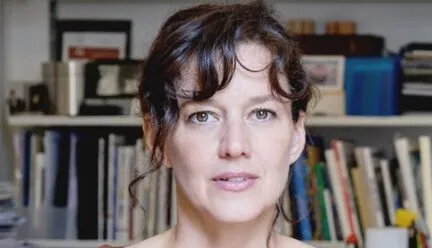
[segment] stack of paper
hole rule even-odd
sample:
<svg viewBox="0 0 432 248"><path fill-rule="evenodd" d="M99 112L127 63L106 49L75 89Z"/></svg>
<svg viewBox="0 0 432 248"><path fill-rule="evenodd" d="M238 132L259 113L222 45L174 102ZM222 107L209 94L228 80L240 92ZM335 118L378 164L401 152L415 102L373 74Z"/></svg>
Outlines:
<svg viewBox="0 0 432 248"><path fill-rule="evenodd" d="M21 243L17 241L16 236L17 231L18 227L22 224L24 220L18 216L16 212L16 208L14 202L12 184L5 182L0 182L0 247L5 248L18 248L23 247Z"/></svg>

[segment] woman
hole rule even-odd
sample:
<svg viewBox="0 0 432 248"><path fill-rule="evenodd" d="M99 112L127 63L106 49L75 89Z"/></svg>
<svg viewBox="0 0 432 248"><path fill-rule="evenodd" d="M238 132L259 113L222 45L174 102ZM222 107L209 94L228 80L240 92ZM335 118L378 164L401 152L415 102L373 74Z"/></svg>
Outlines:
<svg viewBox="0 0 432 248"><path fill-rule="evenodd" d="M300 156L305 146L305 114L311 95L311 87L306 81L296 46L292 38L275 18L269 8L260 1L247 4L221 5L201 5L177 12L164 23L152 46L143 69L143 76L138 87L144 119L144 131L147 148L153 152L152 161L155 168L166 166L172 168L176 176L177 190L177 224L172 229L129 247L134 248L208 248L221 247L264 248L310 247L301 242L277 233L273 229L275 219L281 210L278 201L286 188L290 167Z"/></svg>

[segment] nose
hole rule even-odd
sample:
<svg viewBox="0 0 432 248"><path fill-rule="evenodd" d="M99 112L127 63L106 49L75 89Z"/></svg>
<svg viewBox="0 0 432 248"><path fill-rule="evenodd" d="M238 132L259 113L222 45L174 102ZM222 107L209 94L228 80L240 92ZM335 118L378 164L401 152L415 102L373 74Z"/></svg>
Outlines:
<svg viewBox="0 0 432 248"><path fill-rule="evenodd" d="M246 157L250 157L251 149L250 144L250 140L249 142L250 137L247 133L247 128L242 121L235 121L237 122L232 122L225 124L222 131L222 135L219 150L219 156L222 158L231 158Z"/></svg>

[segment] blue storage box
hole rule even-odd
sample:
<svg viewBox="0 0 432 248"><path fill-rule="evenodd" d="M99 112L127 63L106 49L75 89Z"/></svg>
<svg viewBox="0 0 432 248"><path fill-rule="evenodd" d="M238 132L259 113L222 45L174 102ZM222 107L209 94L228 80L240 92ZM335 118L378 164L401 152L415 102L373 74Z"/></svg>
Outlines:
<svg viewBox="0 0 432 248"><path fill-rule="evenodd" d="M347 58L345 66L345 85L346 107L346 115L380 116L399 115L399 109L398 107L400 87L400 57L372 57L366 58Z"/></svg>

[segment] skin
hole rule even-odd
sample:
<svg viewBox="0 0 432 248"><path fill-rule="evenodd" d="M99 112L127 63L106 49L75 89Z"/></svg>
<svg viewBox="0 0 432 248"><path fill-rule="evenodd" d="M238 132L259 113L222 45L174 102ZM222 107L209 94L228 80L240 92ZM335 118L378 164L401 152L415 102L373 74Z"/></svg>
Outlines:
<svg viewBox="0 0 432 248"><path fill-rule="evenodd" d="M178 214L177 225L169 230L139 243L129 246L129 248L239 248L266 248L266 241L275 213L275 205L287 182L290 165L300 156L305 144L304 113L296 123L292 119L290 102L272 96L270 89L267 70L259 72L250 72L238 65L232 80L227 88L216 93L209 101L197 103L179 99L180 117L172 133L167 140L165 165L174 169L177 182ZM240 192L228 192L217 188L211 178L223 172L240 172L254 173L259 177L250 189ZM248 69L259 70L265 68L270 61L270 55L264 47L253 43L239 45L238 52L239 59ZM271 248L302 247L311 247L301 242L274 232L270 244ZM192 64L184 73L180 89L190 90L197 86L193 77L194 68ZM287 82L281 77L280 81L284 88L288 88ZM146 135L151 136L151 130L145 128ZM151 149L151 144L146 144Z"/></svg>

